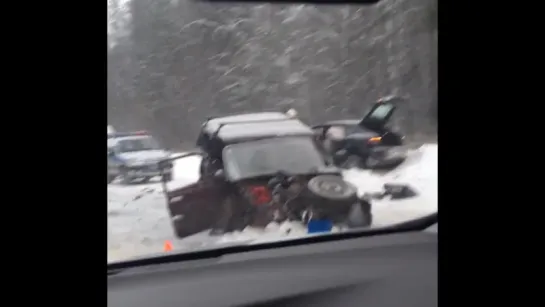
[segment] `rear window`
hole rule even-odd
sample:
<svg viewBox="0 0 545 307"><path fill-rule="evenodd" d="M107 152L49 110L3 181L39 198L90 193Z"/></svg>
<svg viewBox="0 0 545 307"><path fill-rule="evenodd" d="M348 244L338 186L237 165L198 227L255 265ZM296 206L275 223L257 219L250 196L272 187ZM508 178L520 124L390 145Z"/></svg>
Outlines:
<svg viewBox="0 0 545 307"><path fill-rule="evenodd" d="M378 120L383 120L389 113L392 110L393 106L394 105L388 104L381 104L369 115L371 119Z"/></svg>

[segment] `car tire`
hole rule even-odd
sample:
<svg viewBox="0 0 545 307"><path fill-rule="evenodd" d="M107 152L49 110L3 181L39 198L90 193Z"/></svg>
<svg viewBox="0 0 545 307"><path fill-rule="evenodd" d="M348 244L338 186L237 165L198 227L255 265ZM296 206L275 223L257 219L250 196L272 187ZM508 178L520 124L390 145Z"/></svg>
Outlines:
<svg viewBox="0 0 545 307"><path fill-rule="evenodd" d="M341 163L340 167L344 169L359 168L361 168L363 163L362 159L358 156L354 155L350 155Z"/></svg>
<svg viewBox="0 0 545 307"><path fill-rule="evenodd" d="M340 176L328 175L321 175L313 178L307 183L307 190L314 196L322 200L330 201L338 203L346 203L351 204L357 201L357 188L351 184L347 182Z"/></svg>

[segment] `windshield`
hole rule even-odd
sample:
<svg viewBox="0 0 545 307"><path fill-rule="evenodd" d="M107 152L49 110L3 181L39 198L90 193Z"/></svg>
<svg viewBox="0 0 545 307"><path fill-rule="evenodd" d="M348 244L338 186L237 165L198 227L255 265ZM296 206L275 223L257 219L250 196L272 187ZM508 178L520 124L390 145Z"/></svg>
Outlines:
<svg viewBox="0 0 545 307"><path fill-rule="evenodd" d="M119 140L117 145L119 152L123 153L139 151L156 150L160 149L157 143L150 137L140 137L136 138L131 138L123 139Z"/></svg>
<svg viewBox="0 0 545 307"><path fill-rule="evenodd" d="M324 159L317 150L312 140L308 137L293 137L291 138L275 138L258 141L235 144L228 147L224 150L224 164L227 174L231 180L238 180L263 175L273 174L282 171L291 174L305 174L316 171L325 167Z"/></svg>
<svg viewBox="0 0 545 307"><path fill-rule="evenodd" d="M107 167L108 262L171 252L186 252L232 244L259 244L270 241L381 227L418 218L437 211L437 51L438 31L436 19L437 0L383 0L375 5L321 5L289 3L273 3L161 0L108 0L107 95L107 124L113 151L108 152ZM375 105L385 97L404 97L392 111ZM355 126L365 118L370 119L376 130ZM256 129L262 120L268 123L266 129Z"/></svg>

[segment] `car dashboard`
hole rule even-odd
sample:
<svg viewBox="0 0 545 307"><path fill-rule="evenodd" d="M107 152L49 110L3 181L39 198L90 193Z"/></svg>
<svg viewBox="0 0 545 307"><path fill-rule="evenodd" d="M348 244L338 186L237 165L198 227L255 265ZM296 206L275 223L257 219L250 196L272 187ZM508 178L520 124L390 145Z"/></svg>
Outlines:
<svg viewBox="0 0 545 307"><path fill-rule="evenodd" d="M277 248L230 254L180 262L145 266L122 270L108 276L108 307L165 307L274 306L328 306L411 307L437 307L437 224L423 231L388 234Z"/></svg>

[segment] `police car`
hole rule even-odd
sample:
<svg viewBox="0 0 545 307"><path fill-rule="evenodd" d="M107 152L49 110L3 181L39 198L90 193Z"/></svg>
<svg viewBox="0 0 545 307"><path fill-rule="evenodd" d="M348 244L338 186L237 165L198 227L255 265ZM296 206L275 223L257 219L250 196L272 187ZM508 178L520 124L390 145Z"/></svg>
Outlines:
<svg viewBox="0 0 545 307"><path fill-rule="evenodd" d="M119 176L124 184L129 184L136 180L147 182L152 178L161 174L158 162L169 157L170 153L161 148L157 142L150 134L145 131L122 133L116 132L108 127L107 155L108 183L110 183ZM166 181L170 181L172 177L172 164L167 164L163 170L163 175Z"/></svg>

